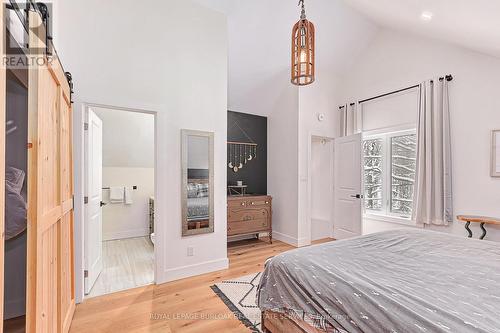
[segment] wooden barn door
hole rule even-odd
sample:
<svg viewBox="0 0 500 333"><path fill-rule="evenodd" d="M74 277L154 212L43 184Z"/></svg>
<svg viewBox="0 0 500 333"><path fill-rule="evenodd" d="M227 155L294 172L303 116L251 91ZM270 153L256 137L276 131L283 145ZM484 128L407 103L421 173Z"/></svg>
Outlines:
<svg viewBox="0 0 500 333"><path fill-rule="evenodd" d="M0 216L0 301L0 333L3 333L3 321L4 280L4 256L5 234L4 230L5 226L4 222L5 216L5 190L5 150L6 134L5 130L6 122L6 70L5 66L1 66L0 69L0 147L0 190ZM5 4L0 5L0 55L4 56L6 51L6 36L5 11Z"/></svg>
<svg viewBox="0 0 500 333"><path fill-rule="evenodd" d="M29 132L28 175L28 266L27 299L27 332L45 332L49 333L68 332L75 308L73 247L73 216L72 127L72 109L70 99L70 88L60 62L55 56L45 64L36 63L29 71ZM29 16L30 28L29 46L32 57L43 58L45 32L40 15L32 11Z"/></svg>

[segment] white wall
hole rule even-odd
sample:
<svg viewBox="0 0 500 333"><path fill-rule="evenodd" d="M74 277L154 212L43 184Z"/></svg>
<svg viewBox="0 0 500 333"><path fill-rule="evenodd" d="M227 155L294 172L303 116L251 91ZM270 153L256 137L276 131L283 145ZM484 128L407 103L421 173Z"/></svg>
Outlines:
<svg viewBox="0 0 500 333"><path fill-rule="evenodd" d="M127 167L154 168L154 147L155 143L154 132L154 128L155 124L153 115L144 113L93 107L92 109L103 122L103 166L108 167Z"/></svg>
<svg viewBox="0 0 500 333"><path fill-rule="evenodd" d="M310 225L308 221L308 169L310 136L316 135L333 137L336 133L338 97L341 83L336 76L352 63L353 57L361 51L377 30L374 25L339 0L312 0L306 3L308 16L316 26L316 36L317 52L316 56L317 72L316 82L309 87L297 88L290 83L290 63L291 29L299 18L300 8L288 0L231 0L226 2L219 0L196 0L201 3L226 12L228 16L229 46L229 69L228 102L230 110L268 116L268 193L273 196L273 235L278 239L294 245L306 245L310 240ZM317 121L317 113L325 113L326 119L321 123Z"/></svg>
<svg viewBox="0 0 500 333"><path fill-rule="evenodd" d="M131 0L73 0L57 2L57 29L54 34L58 51L66 70L73 72L75 87L75 112L80 114L84 102L154 111L156 115L156 219L157 243L155 247L156 257L156 282L160 283L192 275L222 269L228 266L226 243L226 168L227 106L227 23L224 15L188 1L158 0L149 1L146 6ZM190 237L181 237L181 208L180 131L184 128L215 132L215 233ZM76 215L76 246L81 245L81 215ZM75 123L75 145L81 145L81 124ZM189 245L195 248L193 257L186 256ZM81 194L77 194L77 205L82 205ZM77 293L81 298L81 286Z"/></svg>
<svg viewBox="0 0 500 333"><path fill-rule="evenodd" d="M500 96L498 92L498 77L500 77L500 59L477 53L445 43L388 30L384 30L377 36L368 49L364 51L343 81L345 101L366 98L415 84L433 77L453 73L454 79L450 84L451 121L452 133L454 209L455 214L474 214L500 216L500 179L491 178L489 174L491 130L500 128ZM452 226L438 230L467 235L462 223L456 221ZM390 226L369 221L364 231L376 231ZM491 240L500 240L500 228L491 226L487 237ZM479 227L473 226L476 236L480 234Z"/></svg>
<svg viewBox="0 0 500 333"><path fill-rule="evenodd" d="M273 237L292 243L297 243L297 211L298 199L297 195L298 153L298 89L289 83L289 60L291 28L297 15L297 10L294 4L288 6L284 0L268 1L263 0L253 1L238 0L233 2L228 18L229 48L228 106L230 110L240 112L268 116L268 193L273 196Z"/></svg>
<svg viewBox="0 0 500 333"><path fill-rule="evenodd" d="M309 19L315 24L316 32L316 80L312 85L300 88L299 97L299 140L298 175L297 180L299 184L298 201L298 235L297 246L309 245L311 241L311 226L308 218L309 194L309 160L311 153L309 149L312 136L337 137L339 128L339 116L338 107L343 101L339 98L343 83L339 78L352 64L379 29L357 12L353 10L342 1L336 0L313 0L306 4ZM324 114L326 119L322 122L318 121L318 114ZM296 13L295 21L299 18Z"/></svg>
<svg viewBox="0 0 500 333"><path fill-rule="evenodd" d="M125 166L121 167L103 167L103 187L118 186L130 187L137 186L137 190L132 190L132 195L133 203L129 205L123 203L111 204L109 201L109 190L103 190L103 201L109 203L102 210L102 233L104 241L109 240L149 236L149 198L154 196L154 178L155 172L154 168L148 168L128 167Z"/></svg>

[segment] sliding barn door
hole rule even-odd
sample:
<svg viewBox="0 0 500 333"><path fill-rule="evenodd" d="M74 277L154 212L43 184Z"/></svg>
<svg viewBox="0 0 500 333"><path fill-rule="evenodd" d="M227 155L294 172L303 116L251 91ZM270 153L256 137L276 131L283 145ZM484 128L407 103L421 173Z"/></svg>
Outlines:
<svg viewBox="0 0 500 333"><path fill-rule="evenodd" d="M68 332L75 307L73 252L73 216L72 127L72 111L70 99L70 89L60 62L55 56L50 61L41 65L39 60L30 70L29 77L29 132L28 175L28 269L27 296L27 332ZM29 12L30 34L29 44L32 57L43 57L45 37L41 17L36 12Z"/></svg>
<svg viewBox="0 0 500 333"><path fill-rule="evenodd" d="M4 250L5 238L4 234L5 208L5 148L6 135L5 131L6 121L6 70L5 66L1 66L0 69L0 144L0 190L0 216L0 301L0 322L3 322L4 278ZM4 56L6 48L6 26L4 17L5 13L5 3L0 6L0 55ZM3 323L0 327L0 333L3 333Z"/></svg>

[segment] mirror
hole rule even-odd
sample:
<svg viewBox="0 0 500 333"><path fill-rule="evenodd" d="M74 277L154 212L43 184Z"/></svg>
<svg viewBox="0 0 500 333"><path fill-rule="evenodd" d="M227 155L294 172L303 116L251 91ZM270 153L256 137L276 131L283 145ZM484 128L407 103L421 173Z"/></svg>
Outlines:
<svg viewBox="0 0 500 333"><path fill-rule="evenodd" d="M181 130L182 154L182 200L182 235L186 236L210 233L214 232L214 134L210 132L205 132L189 130Z"/></svg>

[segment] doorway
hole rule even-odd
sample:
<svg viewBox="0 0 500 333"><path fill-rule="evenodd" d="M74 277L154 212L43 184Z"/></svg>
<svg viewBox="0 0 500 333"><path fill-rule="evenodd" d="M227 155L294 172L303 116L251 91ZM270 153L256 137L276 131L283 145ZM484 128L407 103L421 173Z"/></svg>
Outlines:
<svg viewBox="0 0 500 333"><path fill-rule="evenodd" d="M155 282L154 211L155 181L155 114L118 108L99 106L87 106L85 114L84 153L84 226L83 230L84 292L87 298L94 297L151 284Z"/></svg>
<svg viewBox="0 0 500 333"><path fill-rule="evenodd" d="M310 195L309 200L311 236L311 241L314 241L327 238L331 238L333 234L333 204L334 200L333 195L334 174L333 170L334 166L334 154L333 139L326 137L312 136L310 150L311 154L310 159Z"/></svg>

